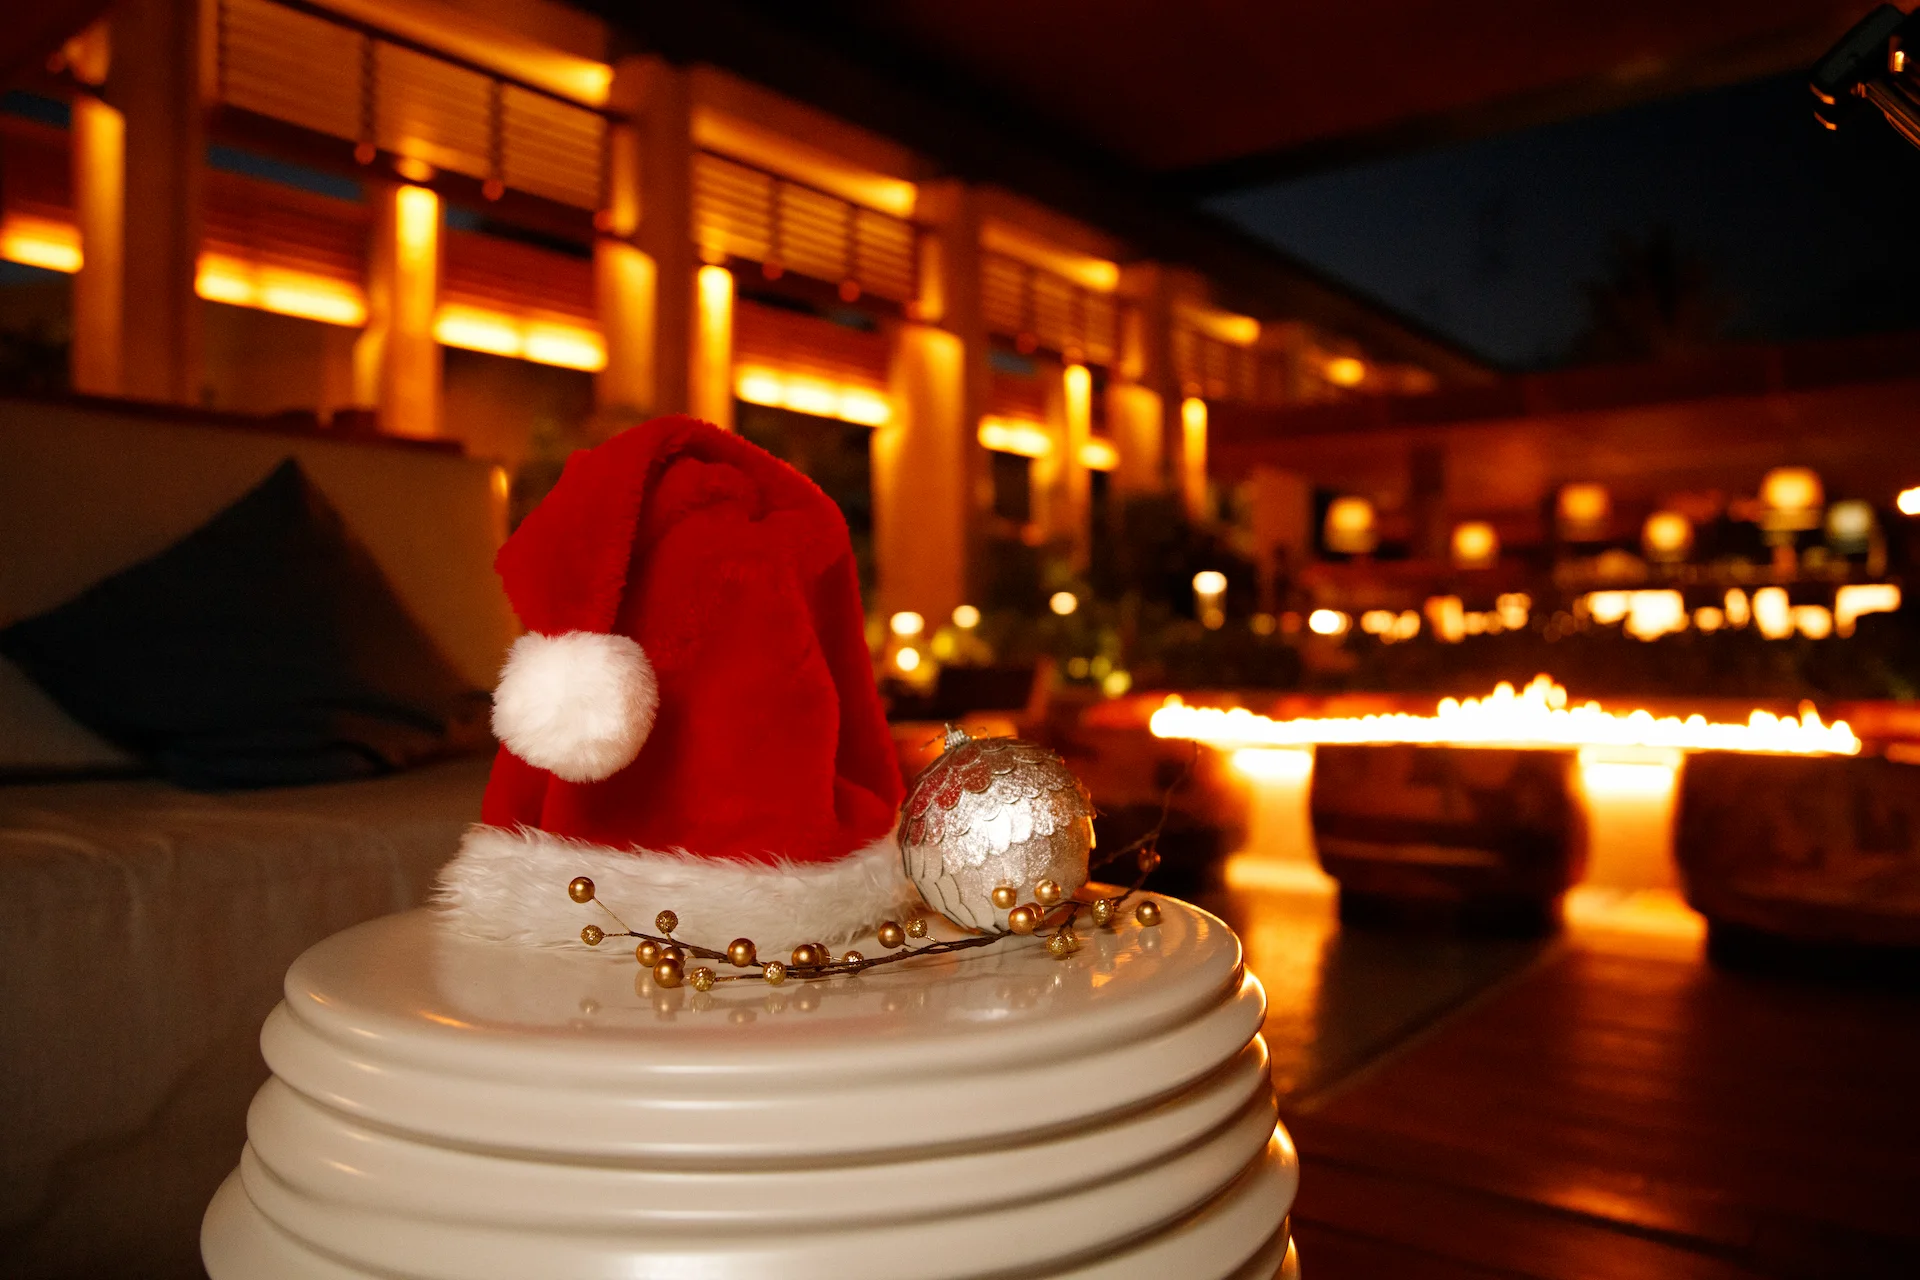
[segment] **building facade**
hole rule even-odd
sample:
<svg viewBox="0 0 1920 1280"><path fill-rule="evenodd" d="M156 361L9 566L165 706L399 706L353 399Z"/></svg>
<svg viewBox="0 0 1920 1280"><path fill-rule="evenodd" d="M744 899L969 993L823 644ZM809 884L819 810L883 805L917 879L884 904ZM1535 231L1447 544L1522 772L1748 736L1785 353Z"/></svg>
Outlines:
<svg viewBox="0 0 1920 1280"><path fill-rule="evenodd" d="M532 497L568 451L648 414L687 411L765 443L812 473L847 509L877 609L941 617L979 593L984 549L996 537L1052 546L1084 565L1104 512L1135 494L1173 495L1195 519L1210 513L1207 443L1211 407L1283 408L1356 393L1428 389L1435 377L1297 316L1243 314L1219 305L1217 283L1177 262L1144 260L1113 235L998 186L962 181L901 145L716 69L628 51L597 17L538 0L496 5L350 0L124 0L72 37L7 103L0 252L70 340L65 371L73 392L285 417L317 428L453 440L500 465Z"/></svg>

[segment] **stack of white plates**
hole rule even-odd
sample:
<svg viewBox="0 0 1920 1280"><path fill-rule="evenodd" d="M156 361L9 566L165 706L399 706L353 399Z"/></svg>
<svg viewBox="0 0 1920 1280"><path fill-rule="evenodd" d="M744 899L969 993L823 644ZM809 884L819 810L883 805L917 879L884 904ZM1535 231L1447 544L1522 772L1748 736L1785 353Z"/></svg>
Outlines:
<svg viewBox="0 0 1920 1280"><path fill-rule="evenodd" d="M261 1040L273 1075L252 1104L247 1149L205 1216L202 1252L213 1280L405 1277L481 1280L563 1277L1269 1277L1294 1270L1285 1222L1298 1178L1294 1150L1277 1121L1260 1029L1265 999L1227 926L1201 911L1163 899L1163 925L1085 931L1085 946L1062 961L1029 938L820 983L723 982L709 992L658 989L615 938L596 951L516 949L457 936L429 911L374 920L318 944L295 963Z"/></svg>

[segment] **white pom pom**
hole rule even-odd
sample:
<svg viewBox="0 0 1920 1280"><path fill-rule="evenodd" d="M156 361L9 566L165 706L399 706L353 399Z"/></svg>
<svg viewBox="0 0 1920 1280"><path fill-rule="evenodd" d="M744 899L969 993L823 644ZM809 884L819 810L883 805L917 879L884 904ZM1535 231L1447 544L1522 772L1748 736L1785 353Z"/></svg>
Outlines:
<svg viewBox="0 0 1920 1280"><path fill-rule="evenodd" d="M643 649L629 637L575 630L555 637L528 632L513 644L494 696L492 723L496 737L518 757L569 782L592 782L611 776L633 762L651 730L658 704L656 675Z"/></svg>

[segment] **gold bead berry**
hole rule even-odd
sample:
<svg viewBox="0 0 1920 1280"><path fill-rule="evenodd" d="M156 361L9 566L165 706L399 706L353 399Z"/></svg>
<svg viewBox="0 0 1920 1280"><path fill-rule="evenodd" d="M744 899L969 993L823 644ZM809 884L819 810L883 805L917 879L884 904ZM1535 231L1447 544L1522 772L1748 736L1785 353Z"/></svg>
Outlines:
<svg viewBox="0 0 1920 1280"><path fill-rule="evenodd" d="M994 887L991 891L990 897L994 908L1001 910L1009 910L1017 903L1018 899L1017 891L1014 886L1002 884Z"/></svg>
<svg viewBox="0 0 1920 1280"><path fill-rule="evenodd" d="M717 979L714 970L704 965L693 969L688 976L688 981L697 991L704 992L710 991Z"/></svg>
<svg viewBox="0 0 1920 1280"><path fill-rule="evenodd" d="M678 959L670 958L663 958L653 967L653 979L658 986L668 989L677 988L681 986L685 976L684 968Z"/></svg>
<svg viewBox="0 0 1920 1280"><path fill-rule="evenodd" d="M769 986L778 986L784 983L787 977L787 967L781 963L776 961L767 963L763 969L763 978Z"/></svg>
<svg viewBox="0 0 1920 1280"><path fill-rule="evenodd" d="M865 958L862 953L857 950L849 950L841 957L841 963L850 966L858 966L864 963Z"/></svg>
<svg viewBox="0 0 1920 1280"><path fill-rule="evenodd" d="M755 945L749 938L737 938L728 945L727 952L729 962L737 967L751 967L757 962L757 953Z"/></svg>
<svg viewBox="0 0 1920 1280"><path fill-rule="evenodd" d="M1029 935L1039 926L1041 912L1037 906L1030 904L1014 908L1008 915L1008 927L1014 934Z"/></svg>
<svg viewBox="0 0 1920 1280"><path fill-rule="evenodd" d="M1049 954L1057 959L1064 958L1070 954L1073 949L1073 939L1065 933L1057 933L1048 937L1046 944Z"/></svg>
<svg viewBox="0 0 1920 1280"><path fill-rule="evenodd" d="M1050 907L1058 904L1063 895L1061 887L1058 882L1051 879L1043 879L1034 886L1035 899L1041 906Z"/></svg>
<svg viewBox="0 0 1920 1280"><path fill-rule="evenodd" d="M1140 902L1135 910L1135 917L1139 924L1145 927L1155 927L1161 923L1161 911L1157 903L1150 900Z"/></svg>
<svg viewBox="0 0 1920 1280"><path fill-rule="evenodd" d="M605 935L602 929L594 925L586 925L581 931L581 939L587 946L597 946L603 939Z"/></svg>
<svg viewBox="0 0 1920 1280"><path fill-rule="evenodd" d="M1090 908L1091 917L1096 925L1103 927L1109 926L1113 923L1115 912L1115 905L1112 899L1106 898L1098 898L1093 901Z"/></svg>
<svg viewBox="0 0 1920 1280"><path fill-rule="evenodd" d="M925 918L915 918L907 924L906 931L909 936L917 939L927 936L928 926Z"/></svg>
<svg viewBox="0 0 1920 1280"><path fill-rule="evenodd" d="M657 930L663 934L670 934L678 927L679 921L676 913L670 910L662 910L657 914L655 922Z"/></svg>
<svg viewBox="0 0 1920 1280"><path fill-rule="evenodd" d="M792 967L799 968L817 967L824 962L826 958L821 947L813 943L802 943L793 950L791 960Z"/></svg>
<svg viewBox="0 0 1920 1280"><path fill-rule="evenodd" d="M881 946L890 949L894 949L904 945L906 938L905 932L897 922L887 921L881 924L876 932L877 939Z"/></svg>
<svg viewBox="0 0 1920 1280"><path fill-rule="evenodd" d="M589 877L581 876L569 881L568 892L571 899L578 904L587 904L595 899L595 884Z"/></svg>
<svg viewBox="0 0 1920 1280"><path fill-rule="evenodd" d="M659 944L651 940L643 940L636 947L636 958L641 965L651 968L657 964L662 957L661 948Z"/></svg>

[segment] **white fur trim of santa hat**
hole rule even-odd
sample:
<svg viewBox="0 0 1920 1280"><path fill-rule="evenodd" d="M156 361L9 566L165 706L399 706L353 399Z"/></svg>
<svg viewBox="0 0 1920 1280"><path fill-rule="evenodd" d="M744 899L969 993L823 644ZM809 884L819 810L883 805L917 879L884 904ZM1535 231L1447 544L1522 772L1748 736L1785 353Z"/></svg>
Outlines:
<svg viewBox="0 0 1920 1280"><path fill-rule="evenodd" d="M596 782L622 770L636 758L652 727L660 698L654 669L640 645L627 636L572 630L554 637L529 631L511 646L494 698L492 721L494 734L515 756L570 783Z"/></svg>
<svg viewBox="0 0 1920 1280"><path fill-rule="evenodd" d="M887 919L901 917L918 899L906 878L894 832L846 856L827 863L760 862L702 857L682 851L619 850L534 830L470 827L455 858L441 870L432 899L451 925L467 935L522 945L583 947L579 934L586 923L610 927L605 911L572 902L567 889L572 878L585 875L595 882L597 897L632 928L652 933L655 914L669 908L680 918L675 936L720 949L735 937L750 937L769 958L806 941L838 943L862 936Z"/></svg>

